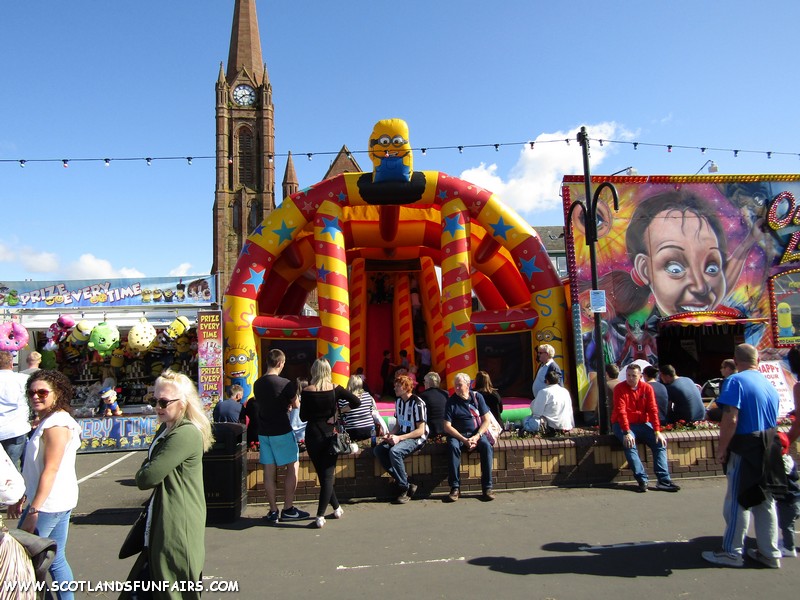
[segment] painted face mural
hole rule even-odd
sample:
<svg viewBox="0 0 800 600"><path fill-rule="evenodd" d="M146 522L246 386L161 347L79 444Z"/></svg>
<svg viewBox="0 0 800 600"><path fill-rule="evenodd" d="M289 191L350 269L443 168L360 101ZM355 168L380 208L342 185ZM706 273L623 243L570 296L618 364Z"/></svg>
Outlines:
<svg viewBox="0 0 800 600"><path fill-rule="evenodd" d="M650 287L656 304L662 315L714 310L726 295L726 284L719 239L706 218L695 214L676 211L665 211L658 214L645 232L645 243L648 250L647 254L638 254L634 260L634 267L642 281Z"/></svg>

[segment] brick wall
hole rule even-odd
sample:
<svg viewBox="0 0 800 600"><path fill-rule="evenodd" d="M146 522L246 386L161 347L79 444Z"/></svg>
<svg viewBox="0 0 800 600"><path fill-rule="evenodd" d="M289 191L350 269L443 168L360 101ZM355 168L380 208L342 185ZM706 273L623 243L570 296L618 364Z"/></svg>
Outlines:
<svg viewBox="0 0 800 600"><path fill-rule="evenodd" d="M495 490L520 489L547 486L588 486L633 481L632 472L628 469L621 445L613 435L553 438L500 439L494 449L493 477ZM664 433L668 440L668 458L670 471L674 479L693 477L722 476L722 467L716 461L715 453L718 437L717 429ZM336 494L341 499L370 498L389 499L397 494L388 476L374 457L371 448L363 448L358 453L340 457L336 470ZM408 473L419 484L418 497L445 494L449 491L447 479L447 445L430 441L421 451L405 460ZM296 498L300 500L315 500L318 496L318 480L306 453L301 455ZM481 493L479 454L462 454L461 477L461 493ZM248 503L264 503L263 472L256 452L248 454ZM653 481L652 458L649 449L640 444L638 452ZM281 469L279 470L279 500L283 498ZM798 443L794 443L793 454L798 457Z"/></svg>

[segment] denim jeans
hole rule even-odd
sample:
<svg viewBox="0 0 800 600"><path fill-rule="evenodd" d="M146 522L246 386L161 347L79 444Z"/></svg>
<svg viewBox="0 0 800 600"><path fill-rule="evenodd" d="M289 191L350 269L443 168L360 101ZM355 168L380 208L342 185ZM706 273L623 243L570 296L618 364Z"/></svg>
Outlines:
<svg viewBox="0 0 800 600"><path fill-rule="evenodd" d="M782 534L783 542L783 547L787 549L796 549L797 547L795 536L796 534L795 525L796 521L800 516L800 499L794 497L790 495L787 498L776 500L776 506L778 517L778 524Z"/></svg>
<svg viewBox="0 0 800 600"><path fill-rule="evenodd" d="M492 488L493 447L487 440L485 435L482 434L477 444L477 449L480 453L481 473L481 482L483 490ZM449 472L448 480L451 488L460 488L460 468L462 449L462 443L456 438L448 436L449 462L448 468Z"/></svg>
<svg viewBox="0 0 800 600"><path fill-rule="evenodd" d="M53 581L63 582L74 581L73 573L66 559L65 551L68 535L69 522L71 510L52 513L39 512L35 532L38 536L49 538L57 542L57 547L55 557L49 569ZM60 591L56 593L58 600L74 600L74 592ZM18 523L23 523L29 510L25 509Z"/></svg>
<svg viewBox="0 0 800 600"><path fill-rule="evenodd" d="M398 442L393 447L385 443L377 445L374 449L374 453L385 470L394 478L401 489L407 489L409 484L404 462L404 458L410 455L423 446L419 443L417 439L408 439Z"/></svg>
<svg viewBox="0 0 800 600"><path fill-rule="evenodd" d="M650 447L653 457L653 468L659 483L667 483L671 481L668 469L666 447L657 443L655 432L651 424L647 423L629 424L632 434L637 442L643 442ZM648 476L641 462L636 444L631 448L625 448L624 443L624 435L618 423L612 423L613 434L622 442L625 456L629 466L637 481L647 483Z"/></svg>
<svg viewBox="0 0 800 600"><path fill-rule="evenodd" d="M27 435L21 435L16 437L3 440L0 442L15 467L21 472L21 462L26 444L27 440Z"/></svg>

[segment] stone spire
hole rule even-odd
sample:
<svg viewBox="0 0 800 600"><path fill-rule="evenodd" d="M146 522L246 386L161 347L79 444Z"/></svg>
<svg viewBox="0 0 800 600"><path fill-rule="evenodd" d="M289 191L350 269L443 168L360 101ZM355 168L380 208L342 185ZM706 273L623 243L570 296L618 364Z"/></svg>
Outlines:
<svg viewBox="0 0 800 600"><path fill-rule="evenodd" d="M235 4L226 77L229 84L233 82L240 70L244 68L257 86L267 82L261 80L265 75L266 71L262 56L255 0L236 0Z"/></svg>
<svg viewBox="0 0 800 600"><path fill-rule="evenodd" d="M289 152L284 176L282 184L283 194L283 199L287 198L298 191L299 191L299 184L296 173L291 152Z"/></svg>

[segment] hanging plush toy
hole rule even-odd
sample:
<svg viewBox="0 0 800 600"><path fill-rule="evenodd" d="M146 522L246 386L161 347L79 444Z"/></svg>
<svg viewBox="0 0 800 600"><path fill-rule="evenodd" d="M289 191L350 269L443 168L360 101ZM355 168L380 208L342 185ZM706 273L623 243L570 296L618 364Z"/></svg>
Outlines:
<svg viewBox="0 0 800 600"><path fill-rule="evenodd" d="M113 350L119 346L120 340L120 335L116 326L103 322L93 328L89 337L88 347L96 351L100 356L104 358L110 355Z"/></svg>
<svg viewBox="0 0 800 600"><path fill-rule="evenodd" d="M47 341L43 348L46 350L55 350L60 343L66 340L75 324L74 319L68 315L60 315L56 322L51 325L46 333Z"/></svg>
<svg viewBox="0 0 800 600"><path fill-rule="evenodd" d="M189 320L184 316L178 316L160 335L161 341L165 343L173 341L188 330L190 326Z"/></svg>
<svg viewBox="0 0 800 600"><path fill-rule="evenodd" d="M113 368L118 369L123 367L125 362L125 351L120 347L113 349L111 354L110 365Z"/></svg>
<svg viewBox="0 0 800 600"><path fill-rule="evenodd" d="M13 322L7 322L0 325L0 350L12 352L16 352L28 345L29 335L27 329L19 323Z"/></svg>
<svg viewBox="0 0 800 600"><path fill-rule="evenodd" d="M148 323L146 318L142 317L139 322L131 328L128 334L128 349L133 352L146 352L153 344L157 336L157 332L154 326Z"/></svg>
<svg viewBox="0 0 800 600"><path fill-rule="evenodd" d="M78 346L86 344L89 338L92 328L89 322L85 320L80 320L74 327L68 336L67 341L73 345Z"/></svg>
<svg viewBox="0 0 800 600"><path fill-rule="evenodd" d="M123 414L117 401L117 393L113 387L107 387L101 390L101 398L103 401L105 409L104 412L104 417L116 416L120 416Z"/></svg>

